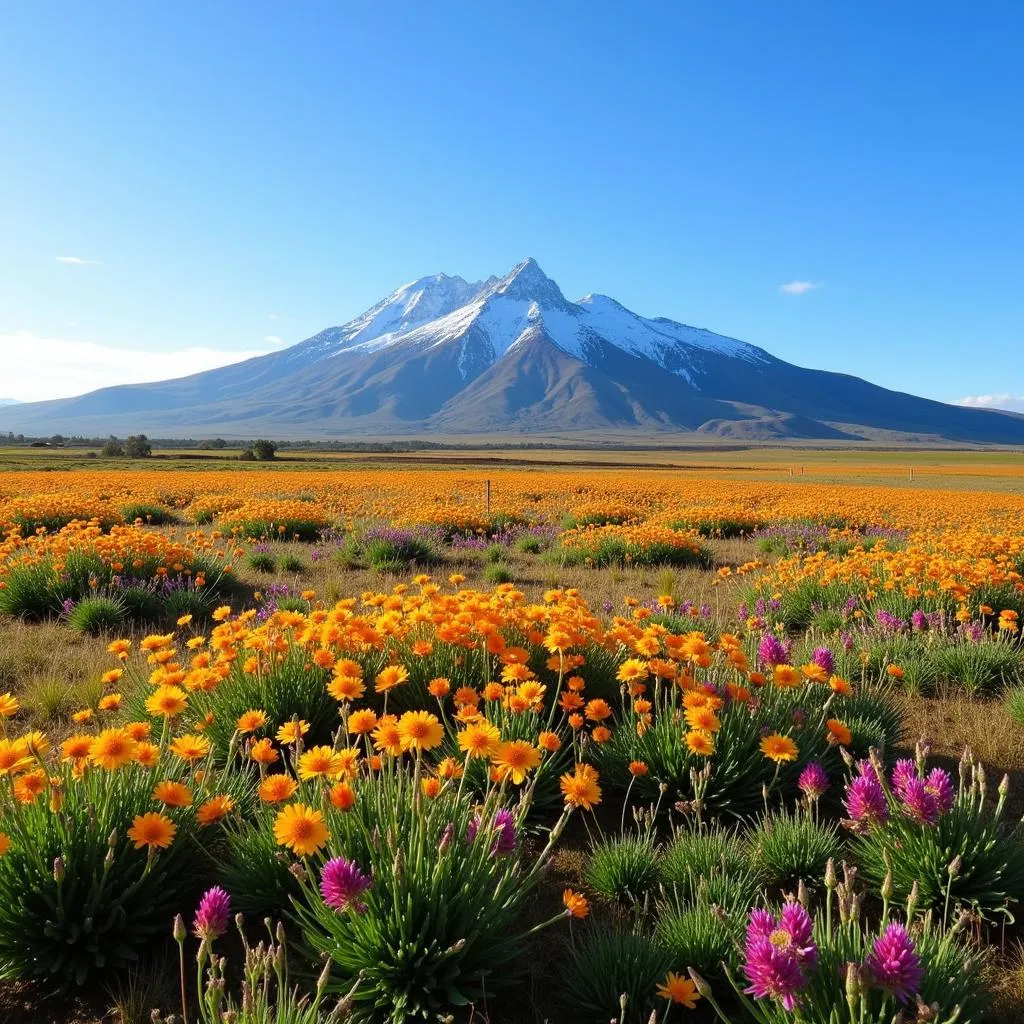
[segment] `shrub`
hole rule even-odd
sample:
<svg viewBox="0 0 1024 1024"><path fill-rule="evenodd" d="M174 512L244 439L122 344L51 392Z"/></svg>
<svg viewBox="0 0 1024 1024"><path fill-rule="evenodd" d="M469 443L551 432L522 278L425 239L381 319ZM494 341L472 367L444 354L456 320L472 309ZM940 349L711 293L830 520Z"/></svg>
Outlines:
<svg viewBox="0 0 1024 1024"><path fill-rule="evenodd" d="M491 564L500 563L504 561L506 556L506 550L504 546L500 544L490 544L484 551L484 559L486 563Z"/></svg>
<svg viewBox="0 0 1024 1024"><path fill-rule="evenodd" d="M261 552L257 552L249 555L247 559L247 564L251 570L260 573L274 573L277 567L275 560L271 554Z"/></svg>
<svg viewBox="0 0 1024 1024"><path fill-rule="evenodd" d="M117 631L122 628L127 619L127 610L123 602L116 598L101 596L85 597L74 605L67 617L68 625L76 631L94 636Z"/></svg>
<svg viewBox="0 0 1024 1024"><path fill-rule="evenodd" d="M659 880L658 849L651 838L626 835L602 841L592 848L585 874L587 884L594 892L611 900L639 902L655 887Z"/></svg>
<svg viewBox="0 0 1024 1024"><path fill-rule="evenodd" d="M273 461L276 457L277 446L275 442L264 439L258 439L252 443L251 449L254 457L260 461Z"/></svg>
<svg viewBox="0 0 1024 1024"><path fill-rule="evenodd" d="M279 560L278 564L281 571L284 572L297 574L302 573L306 570L306 566L302 559L295 555L291 554L285 554Z"/></svg>
<svg viewBox="0 0 1024 1024"><path fill-rule="evenodd" d="M546 545L539 537L527 534L520 537L514 542L515 549L521 553L528 554L538 554L545 549Z"/></svg>
<svg viewBox="0 0 1024 1024"><path fill-rule="evenodd" d="M658 942L670 953L674 969L692 968L717 988L726 980L721 964L735 962L734 943L737 929L706 899L694 905L680 906L668 900L659 907L655 931Z"/></svg>
<svg viewBox="0 0 1024 1024"><path fill-rule="evenodd" d="M718 826L679 828L665 849L659 865L663 884L672 894L675 907L695 903L699 900L731 909L749 906L761 886L761 873L758 865L751 859L748 846L738 833Z"/></svg>
<svg viewBox="0 0 1024 1024"><path fill-rule="evenodd" d="M503 564L490 564L485 569L483 575L484 581L491 585L499 585L509 583L514 580L514 574L508 566Z"/></svg>
<svg viewBox="0 0 1024 1024"><path fill-rule="evenodd" d="M1024 725L1024 687L1015 687L1007 692L1005 700L1005 705L1007 712L1013 720L1019 725Z"/></svg>
<svg viewBox="0 0 1024 1024"><path fill-rule="evenodd" d="M947 915L952 908L963 905L985 919L1001 917L1012 921L1014 908L1024 897L1024 835L1019 824L1009 828L1003 821L1009 782L1004 778L993 807L982 766L963 760L959 786L954 785L940 768L924 774L924 761L919 752L918 761L898 761L889 781L872 767L848 784L846 806L855 829L851 850L867 880L879 891L890 874L894 898L906 899L916 882L921 906Z"/></svg>
<svg viewBox="0 0 1024 1024"><path fill-rule="evenodd" d="M147 458L151 456L152 452L152 446L145 434L132 435L127 438L124 445L126 457L133 458Z"/></svg>
<svg viewBox="0 0 1024 1024"><path fill-rule="evenodd" d="M800 879L808 882L823 875L828 861L839 857L842 845L837 826L831 823L819 824L807 814L799 811L795 814L779 813L766 816L747 837L752 859L759 865L768 883L777 887L795 887Z"/></svg>
<svg viewBox="0 0 1024 1024"><path fill-rule="evenodd" d="M148 525L154 526L169 525L177 522L178 518L171 510L159 504L140 502L123 505L120 512L127 523L133 523L139 520Z"/></svg>
<svg viewBox="0 0 1024 1024"><path fill-rule="evenodd" d="M189 809L167 811L179 831L171 845L151 858L145 849L136 849L126 833L136 816L153 811L153 774L135 763L112 773L91 769L77 782L65 766L60 773L63 806L58 814L50 810L50 795L43 794L14 813L4 807L3 827L12 844L0 861L0 975L5 981L40 977L62 985L83 984L98 972L126 967L155 939L164 937L175 912L194 893L203 868L203 856L190 834L194 818Z"/></svg>
<svg viewBox="0 0 1024 1024"><path fill-rule="evenodd" d="M563 999L575 1018L586 1024L605 1024L612 1019L625 1024L646 1024L653 1010L663 1008L655 989L669 971L679 968L671 953L652 935L622 928L594 925L568 949L561 984Z"/></svg>
<svg viewBox="0 0 1024 1024"><path fill-rule="evenodd" d="M364 556L371 567L379 571L405 571L411 563L427 565L437 561L437 555L428 541L408 531L377 529L368 534L364 542Z"/></svg>
<svg viewBox="0 0 1024 1024"><path fill-rule="evenodd" d="M978 641L962 640L936 650L933 657L936 672L943 679L960 686L973 695L985 695L999 692L1008 684L1019 682L1021 675L1021 655L1018 647L999 638L993 639L984 638Z"/></svg>

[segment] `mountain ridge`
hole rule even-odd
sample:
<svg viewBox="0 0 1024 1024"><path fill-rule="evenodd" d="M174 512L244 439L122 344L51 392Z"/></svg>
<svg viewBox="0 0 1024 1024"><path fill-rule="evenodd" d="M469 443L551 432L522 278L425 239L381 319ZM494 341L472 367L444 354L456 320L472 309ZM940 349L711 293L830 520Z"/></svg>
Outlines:
<svg viewBox="0 0 1024 1024"><path fill-rule="evenodd" d="M166 435L212 433L234 436L335 436L619 431L640 434L688 433L745 439L874 440L892 437L923 441L1024 444L1024 417L1010 413L948 405L889 390L852 376L795 366L754 345L662 317L643 318L609 296L592 293L573 303L530 257L502 276L474 282L439 272L406 283L345 324L328 328L288 348L183 378L102 389L72 398L0 407L0 429L29 433L101 434L138 432Z"/></svg>

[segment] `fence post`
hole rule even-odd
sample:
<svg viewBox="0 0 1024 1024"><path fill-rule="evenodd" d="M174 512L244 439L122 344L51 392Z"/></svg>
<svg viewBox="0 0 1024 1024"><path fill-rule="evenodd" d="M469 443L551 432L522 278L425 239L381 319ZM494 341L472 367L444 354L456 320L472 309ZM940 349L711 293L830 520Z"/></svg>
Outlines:
<svg viewBox="0 0 1024 1024"><path fill-rule="evenodd" d="M488 478L485 482L485 504L486 514L489 518L491 507L491 483Z"/></svg>

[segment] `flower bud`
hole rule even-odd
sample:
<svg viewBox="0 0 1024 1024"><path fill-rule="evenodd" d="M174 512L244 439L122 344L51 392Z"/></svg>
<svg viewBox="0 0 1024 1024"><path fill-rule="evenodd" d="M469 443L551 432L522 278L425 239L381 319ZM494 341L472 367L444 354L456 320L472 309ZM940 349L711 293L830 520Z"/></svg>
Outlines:
<svg viewBox="0 0 1024 1024"><path fill-rule="evenodd" d="M698 992L704 998L709 998L712 994L712 989L705 979L692 968L688 968L688 973Z"/></svg>
<svg viewBox="0 0 1024 1024"><path fill-rule="evenodd" d="M838 884L834 861L832 858L829 858L826 865L824 883L827 889L834 891Z"/></svg>
<svg viewBox="0 0 1024 1024"><path fill-rule="evenodd" d="M65 876L65 862L61 856L57 856L54 860L53 865L53 874L54 880L58 883L62 882L62 881Z"/></svg>
<svg viewBox="0 0 1024 1024"><path fill-rule="evenodd" d="M185 923L181 914L179 912L174 919L172 933L175 940L179 944L184 942L187 935Z"/></svg>
<svg viewBox="0 0 1024 1024"><path fill-rule="evenodd" d="M959 876L962 866L962 859L960 855L957 855L949 865L947 870L950 878L952 879Z"/></svg>

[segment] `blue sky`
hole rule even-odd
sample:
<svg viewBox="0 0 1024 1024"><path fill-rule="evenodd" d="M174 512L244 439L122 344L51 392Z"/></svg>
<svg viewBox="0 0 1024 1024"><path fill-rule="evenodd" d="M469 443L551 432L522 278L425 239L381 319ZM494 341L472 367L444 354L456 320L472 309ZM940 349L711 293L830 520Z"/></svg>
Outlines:
<svg viewBox="0 0 1024 1024"><path fill-rule="evenodd" d="M1016 2L711 3L437 2L142 4L4 1L0 37L0 396L37 400L117 382L171 376L299 341L328 325L343 323L407 280L440 270L480 279L533 255L570 298L603 291L645 315L663 315L750 341L796 363L860 374L884 385L941 399L1024 394L1024 371L1015 356L1024 340L1024 141L1019 56L1024 40L1024 6Z"/></svg>

